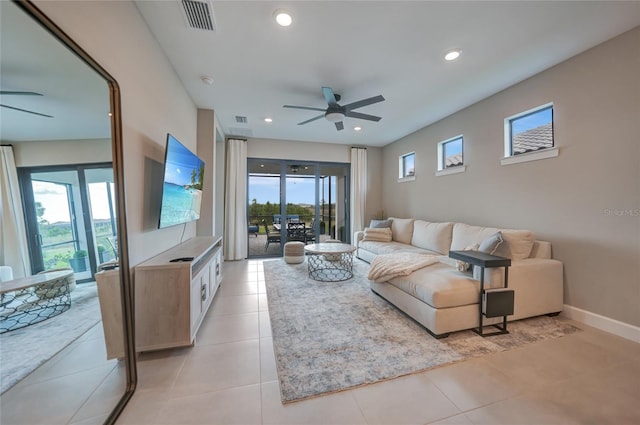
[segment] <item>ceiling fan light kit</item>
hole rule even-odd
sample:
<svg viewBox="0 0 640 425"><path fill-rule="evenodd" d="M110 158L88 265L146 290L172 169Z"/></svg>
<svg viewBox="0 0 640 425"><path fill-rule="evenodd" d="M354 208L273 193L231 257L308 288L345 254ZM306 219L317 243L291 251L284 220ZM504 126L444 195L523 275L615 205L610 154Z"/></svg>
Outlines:
<svg viewBox="0 0 640 425"><path fill-rule="evenodd" d="M377 116L356 112L353 110L386 100L382 95L379 95L364 99L341 106L338 102L341 98L340 94L335 94L331 87L322 87L323 96L328 105L327 109L312 107L289 105L283 105L284 108L289 108L318 111L323 112L322 114L297 124L303 125L324 117L326 120L335 124L337 130L340 131L344 129L343 119L346 117L361 119L378 122L382 118Z"/></svg>
<svg viewBox="0 0 640 425"><path fill-rule="evenodd" d="M342 121L343 120L345 116L343 113L339 112L327 112L325 115L325 119L333 123Z"/></svg>

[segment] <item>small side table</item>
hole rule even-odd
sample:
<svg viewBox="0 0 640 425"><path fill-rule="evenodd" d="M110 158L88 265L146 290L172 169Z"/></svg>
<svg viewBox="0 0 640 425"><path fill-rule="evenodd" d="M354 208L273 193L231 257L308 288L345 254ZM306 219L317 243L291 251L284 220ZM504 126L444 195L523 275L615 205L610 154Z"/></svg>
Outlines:
<svg viewBox="0 0 640 425"><path fill-rule="evenodd" d="M449 251L449 257L458 260L480 267L480 286L478 307L479 313L479 325L477 329L471 329L482 337L503 334L508 334L507 325L507 316L513 314L514 298L514 290L508 290L508 269L511 264L511 260L507 258L497 256L477 251ZM485 268L494 268L497 267L504 267L504 289L496 291L486 291L484 288L484 274ZM496 325L491 325L499 330L491 333L483 333L483 315L490 317L496 317L503 316L502 326ZM496 308L491 308L489 303L492 298L496 299L495 303L500 305ZM495 293L496 297L492 297Z"/></svg>

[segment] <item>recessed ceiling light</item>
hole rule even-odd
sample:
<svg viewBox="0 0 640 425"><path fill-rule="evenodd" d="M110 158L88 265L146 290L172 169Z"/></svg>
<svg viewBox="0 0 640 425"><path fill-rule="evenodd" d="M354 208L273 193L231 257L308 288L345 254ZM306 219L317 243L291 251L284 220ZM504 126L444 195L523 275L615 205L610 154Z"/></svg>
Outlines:
<svg viewBox="0 0 640 425"><path fill-rule="evenodd" d="M260 164L260 167L263 168L266 166L264 164Z"/></svg>
<svg viewBox="0 0 640 425"><path fill-rule="evenodd" d="M461 54L461 50L457 49L455 49L447 52L444 57L446 61L452 61L458 58L459 58L460 54Z"/></svg>
<svg viewBox="0 0 640 425"><path fill-rule="evenodd" d="M354 127L354 131L360 131L363 129L359 126L355 126L357 127Z"/></svg>
<svg viewBox="0 0 640 425"><path fill-rule="evenodd" d="M275 10L274 15L275 19L278 24L286 27L291 25L292 23L292 17L290 13L288 11L284 10Z"/></svg>
<svg viewBox="0 0 640 425"><path fill-rule="evenodd" d="M267 117L268 118L264 118L264 121L267 123L271 123L273 120L271 118Z"/></svg>

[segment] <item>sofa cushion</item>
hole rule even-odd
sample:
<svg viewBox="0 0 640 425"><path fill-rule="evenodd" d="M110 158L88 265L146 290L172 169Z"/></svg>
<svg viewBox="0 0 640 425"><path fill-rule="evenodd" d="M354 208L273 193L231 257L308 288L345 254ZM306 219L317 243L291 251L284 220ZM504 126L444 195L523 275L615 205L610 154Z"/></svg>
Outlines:
<svg viewBox="0 0 640 425"><path fill-rule="evenodd" d="M487 238L500 230L504 242L495 250L494 255L505 257L514 260L521 260L529 257L536 236L531 232L527 230L501 229L489 227L473 226L462 223L455 223L453 227L451 247L451 250L462 250L467 246L477 243L481 243Z"/></svg>
<svg viewBox="0 0 640 425"><path fill-rule="evenodd" d="M449 222L441 223L433 223L422 220L415 220L413 224L413 232L411 241L411 245L437 252L441 254L448 254L451 243L453 224Z"/></svg>
<svg viewBox="0 0 640 425"><path fill-rule="evenodd" d="M370 222L369 228L391 228L391 224L392 220L389 219L385 220L378 220L372 219Z"/></svg>
<svg viewBox="0 0 640 425"><path fill-rule="evenodd" d="M435 308L446 308L466 305L477 304L479 295L479 282L468 275L460 273L454 268L443 263L439 263L418 270L407 276L397 277L387 282L393 286Z"/></svg>
<svg viewBox="0 0 640 425"><path fill-rule="evenodd" d="M474 226L462 223L455 223L453 227L452 236L451 250L464 250L465 247L480 243L487 238L498 231L500 229L488 227Z"/></svg>
<svg viewBox="0 0 640 425"><path fill-rule="evenodd" d="M372 241L387 242L391 242L392 238L392 233L390 228L365 228L364 230L363 241Z"/></svg>
<svg viewBox="0 0 640 425"><path fill-rule="evenodd" d="M414 219L412 218L406 219L390 218L392 221L391 226L393 241L407 244L411 243L413 228Z"/></svg>
<svg viewBox="0 0 640 425"><path fill-rule="evenodd" d="M528 258L530 256L535 240L535 236L533 232L526 230L522 230L502 229L501 231L504 243L499 246L493 254L509 258L513 260L520 260Z"/></svg>
<svg viewBox="0 0 640 425"><path fill-rule="evenodd" d="M434 252L430 251L410 245L393 241L389 242L366 241L362 240L358 244L359 249L362 249L370 252L376 255L391 253L396 252L413 252L427 254L437 254Z"/></svg>

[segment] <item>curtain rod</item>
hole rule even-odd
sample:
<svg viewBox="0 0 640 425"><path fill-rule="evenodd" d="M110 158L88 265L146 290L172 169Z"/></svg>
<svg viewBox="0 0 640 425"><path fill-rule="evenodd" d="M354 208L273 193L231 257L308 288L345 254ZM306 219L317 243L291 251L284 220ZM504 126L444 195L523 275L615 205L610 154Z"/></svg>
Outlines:
<svg viewBox="0 0 640 425"><path fill-rule="evenodd" d="M362 149L366 150L368 148L365 146L351 146L352 149Z"/></svg>

